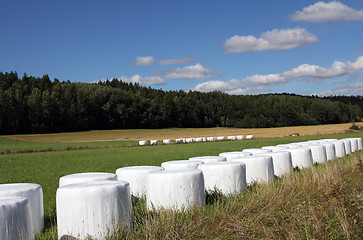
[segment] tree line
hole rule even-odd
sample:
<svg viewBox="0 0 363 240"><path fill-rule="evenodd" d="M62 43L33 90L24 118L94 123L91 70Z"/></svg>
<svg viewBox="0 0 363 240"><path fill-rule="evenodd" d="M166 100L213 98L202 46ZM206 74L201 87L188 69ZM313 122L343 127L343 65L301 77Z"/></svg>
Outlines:
<svg viewBox="0 0 363 240"><path fill-rule="evenodd" d="M0 72L0 134L40 133L93 130L98 129L162 128L176 127L181 128L192 127L227 127L250 128L291 126L340 123L358 121L362 118L362 96L321 98L316 96L303 96L291 94L267 94L242 96L230 95L217 91L206 93L194 91L165 91L142 86L113 79L96 83L78 83L67 81L51 80L47 74L42 77L24 76L20 79L16 72Z"/></svg>

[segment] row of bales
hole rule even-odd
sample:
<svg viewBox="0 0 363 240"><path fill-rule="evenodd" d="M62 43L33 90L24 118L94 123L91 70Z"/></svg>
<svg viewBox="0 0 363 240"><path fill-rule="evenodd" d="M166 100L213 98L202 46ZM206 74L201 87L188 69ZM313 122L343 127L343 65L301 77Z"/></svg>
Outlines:
<svg viewBox="0 0 363 240"><path fill-rule="evenodd" d="M114 173L92 172L67 175L60 178L56 196L56 202L58 238L63 239L85 238L89 236L99 239L104 239L110 231L114 231L120 227L131 230L133 222L131 197L146 198L147 208L151 210L156 209L171 209L177 211L187 209L193 206L202 207L205 203L205 192L217 190L226 195L236 194L245 190L247 186L254 183L271 182L275 176L279 177L290 174L294 168L304 169L310 167L314 164L327 162L337 157L341 157L362 149L362 138L346 138L341 140L333 139L325 139L256 148L245 149L232 152L224 152L216 156L198 156L185 160L170 161L164 162L159 166L136 166L119 168ZM44 228L43 195L42 187L38 184L26 183L0 184L0 227L0 239L4 240L13 239L34 239L34 235L40 233Z"/></svg>
<svg viewBox="0 0 363 240"><path fill-rule="evenodd" d="M227 136L207 137L185 138L178 138L173 140L171 139L163 139L162 141L156 140L140 140L139 143L140 146L153 145L163 144L180 143L185 143L204 142L224 141L244 140L244 139L248 140L254 138L254 135L245 135L247 136L242 135L238 135L236 136Z"/></svg>

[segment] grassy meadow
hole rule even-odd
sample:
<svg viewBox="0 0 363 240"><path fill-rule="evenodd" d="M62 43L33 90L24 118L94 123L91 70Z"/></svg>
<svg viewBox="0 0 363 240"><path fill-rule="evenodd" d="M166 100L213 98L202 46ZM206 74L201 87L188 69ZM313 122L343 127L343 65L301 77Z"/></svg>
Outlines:
<svg viewBox="0 0 363 240"><path fill-rule="evenodd" d="M362 185L362 178L359 174L363 154L360 153L306 170L297 172L286 178L277 180L272 184L253 186L243 193L232 197L215 196L213 203L202 209L193 209L184 213L167 212L148 212L139 204L135 213L135 231L131 234L126 234L127 238L146 239L188 239L192 238L253 239L257 238L336 239L352 239L363 232L356 229L356 225L363 223L361 216L356 216L353 210L361 213L363 208ZM46 226L45 233L38 239L56 239L55 206L55 194L60 177L72 173L95 171L113 173L120 167L139 165L159 165L165 161L187 159L194 156L217 155L221 152L286 143L326 138L363 137L361 132L291 137L259 138L249 140L212 142L150 146L137 146L136 140L110 141L102 141L76 142L27 141L0 136L0 183L28 182L41 184L43 189ZM111 239L120 239L126 235L120 234Z"/></svg>

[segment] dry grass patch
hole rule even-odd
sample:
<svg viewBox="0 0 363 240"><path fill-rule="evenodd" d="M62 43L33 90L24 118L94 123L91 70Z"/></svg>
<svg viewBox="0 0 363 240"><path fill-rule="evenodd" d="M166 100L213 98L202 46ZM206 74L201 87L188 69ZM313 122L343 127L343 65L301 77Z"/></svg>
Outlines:
<svg viewBox="0 0 363 240"><path fill-rule="evenodd" d="M41 142L93 142L108 141L158 139L170 139L207 136L249 135L253 135L257 138L265 138L286 137L293 133L299 133L300 136L315 135L327 134L344 133L353 124L349 123L342 124L319 125L309 126L286 127L274 128L241 129L237 128L180 128L158 129L132 129L110 130L100 130L81 132L46 134L13 135L2 136L14 140L19 140Z"/></svg>

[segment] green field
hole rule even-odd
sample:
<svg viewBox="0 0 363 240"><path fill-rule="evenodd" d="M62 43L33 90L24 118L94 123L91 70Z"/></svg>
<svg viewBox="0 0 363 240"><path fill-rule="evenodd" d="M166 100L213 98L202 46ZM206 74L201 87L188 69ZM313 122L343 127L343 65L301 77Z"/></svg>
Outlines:
<svg viewBox="0 0 363 240"><path fill-rule="evenodd" d="M48 220L55 217L55 195L58 185L58 181L61 176L73 173L94 171L105 172L115 172L117 168L136 165L159 165L165 161L187 159L194 156L213 155L217 155L221 152L241 150L245 148L259 147L278 144L326 138L333 138L362 137L362 133L352 133L348 134L323 135L279 138L255 139L249 140L183 144L177 144L139 147L134 145L136 142L125 141L101 142L83 143L43 143L4 139L0 137L0 152L4 151L0 156L0 183L28 182L41 184L44 194L44 203L47 231L54 229L49 226L56 224ZM28 150L28 153L15 153L19 150ZM97 149L81 149L88 146ZM50 149L50 148L58 151L46 151ZM36 151L31 153L30 149ZM11 154L3 154L7 152Z"/></svg>

